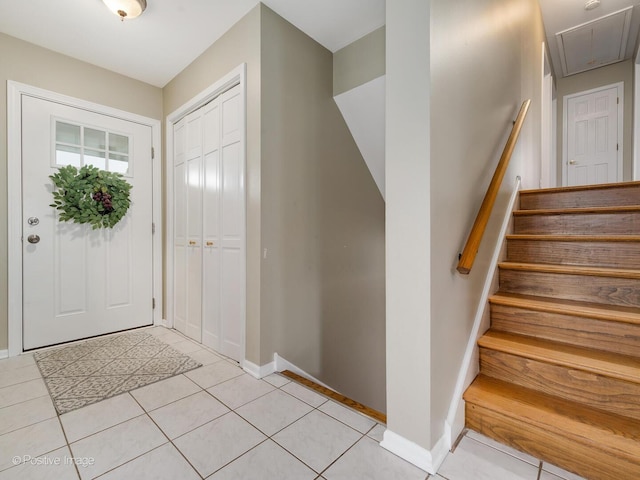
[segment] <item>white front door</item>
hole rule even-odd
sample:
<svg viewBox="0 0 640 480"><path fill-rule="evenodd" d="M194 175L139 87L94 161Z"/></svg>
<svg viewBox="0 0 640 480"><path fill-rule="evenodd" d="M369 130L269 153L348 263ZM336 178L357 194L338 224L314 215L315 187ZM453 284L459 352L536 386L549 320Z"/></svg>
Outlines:
<svg viewBox="0 0 640 480"><path fill-rule="evenodd" d="M623 180L618 176L621 170L622 146L619 135L622 130L622 126L619 122L619 110L622 106L617 87L611 87L584 94L569 97L566 104L567 110L567 160L566 177L568 186L596 184L617 182Z"/></svg>
<svg viewBox="0 0 640 480"><path fill-rule="evenodd" d="M22 147L23 327L23 346L26 350L152 324L153 271L152 264L152 196L151 127L140 124L38 98L22 96ZM49 177L66 164L80 165L91 164L105 170L121 172L132 186L130 208L126 216L112 229L92 230L89 225L58 221L58 212L51 207L53 184ZM27 238L36 234L40 240L31 244Z"/></svg>

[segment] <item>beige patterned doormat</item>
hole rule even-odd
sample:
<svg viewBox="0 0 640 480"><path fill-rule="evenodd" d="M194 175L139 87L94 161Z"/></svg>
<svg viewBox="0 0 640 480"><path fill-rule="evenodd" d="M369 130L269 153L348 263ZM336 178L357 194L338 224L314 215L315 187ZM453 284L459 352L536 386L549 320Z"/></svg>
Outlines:
<svg viewBox="0 0 640 480"><path fill-rule="evenodd" d="M62 414L102 400L191 370L202 365L190 357L176 350L149 333L142 331L135 331L113 336L97 338L71 345L35 353L35 359L53 400L57 413Z"/></svg>

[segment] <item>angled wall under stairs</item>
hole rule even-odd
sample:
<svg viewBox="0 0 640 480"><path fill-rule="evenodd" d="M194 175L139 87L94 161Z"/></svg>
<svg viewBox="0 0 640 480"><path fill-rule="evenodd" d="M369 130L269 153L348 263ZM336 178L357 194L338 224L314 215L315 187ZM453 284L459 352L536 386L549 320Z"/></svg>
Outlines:
<svg viewBox="0 0 640 480"><path fill-rule="evenodd" d="M480 373L465 393L467 427L589 479L619 480L640 478L640 182L524 191L520 195L520 210L514 212L514 234L507 236L507 260L499 265L499 291L490 298L491 328L479 339Z"/></svg>

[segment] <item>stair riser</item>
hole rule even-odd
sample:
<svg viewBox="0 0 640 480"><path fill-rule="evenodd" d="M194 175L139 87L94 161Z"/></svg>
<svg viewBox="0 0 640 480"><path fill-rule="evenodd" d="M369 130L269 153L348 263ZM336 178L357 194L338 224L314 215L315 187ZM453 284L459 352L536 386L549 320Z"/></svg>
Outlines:
<svg viewBox="0 0 640 480"><path fill-rule="evenodd" d="M512 262L602 266L628 268L640 268L640 242L573 242L546 240L533 240L507 239L507 259Z"/></svg>
<svg viewBox="0 0 640 480"><path fill-rule="evenodd" d="M613 189L603 189L576 191L524 193L520 196L520 209L539 209L574 208L638 205L640 204L640 185L632 185L630 186L620 187Z"/></svg>
<svg viewBox="0 0 640 480"><path fill-rule="evenodd" d="M495 330L524 335L565 343L571 345L596 349L626 355L640 357L640 325L572 316L549 312L543 312L502 305L491 304L491 328Z"/></svg>
<svg viewBox="0 0 640 480"><path fill-rule="evenodd" d="M552 214L514 215L514 234L535 234L596 235L640 235L640 212L622 212L618 213L580 213Z"/></svg>
<svg viewBox="0 0 640 480"><path fill-rule="evenodd" d="M616 480L640 478L640 463L631 458L614 455L594 439L587 439L571 436L570 432L558 431L550 431L527 421L522 421L487 408L467 402L465 408L466 426L497 441L591 480Z"/></svg>
<svg viewBox="0 0 640 480"><path fill-rule="evenodd" d="M480 370L482 374L527 388L568 400L575 401L588 406L632 418L640 419L640 385L604 376L530 359L507 353L480 348Z"/></svg>
<svg viewBox="0 0 640 480"><path fill-rule="evenodd" d="M580 275L569 275L500 269L499 278L501 292L549 297L554 298L598 303L603 304L637 307L640 303L640 280L634 279Z"/></svg>

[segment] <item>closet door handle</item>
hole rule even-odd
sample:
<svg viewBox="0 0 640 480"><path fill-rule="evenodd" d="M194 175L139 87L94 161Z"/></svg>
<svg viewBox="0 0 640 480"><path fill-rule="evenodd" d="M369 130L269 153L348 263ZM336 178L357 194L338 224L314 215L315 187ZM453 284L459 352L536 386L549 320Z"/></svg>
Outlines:
<svg viewBox="0 0 640 480"><path fill-rule="evenodd" d="M208 246L213 246L214 244L215 243L211 241L207 241L206 244Z"/></svg>
<svg viewBox="0 0 640 480"><path fill-rule="evenodd" d="M190 246L194 246L198 243L196 241L190 240L189 243Z"/></svg>

